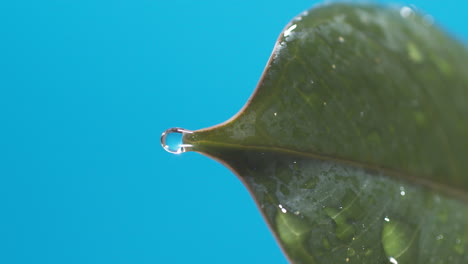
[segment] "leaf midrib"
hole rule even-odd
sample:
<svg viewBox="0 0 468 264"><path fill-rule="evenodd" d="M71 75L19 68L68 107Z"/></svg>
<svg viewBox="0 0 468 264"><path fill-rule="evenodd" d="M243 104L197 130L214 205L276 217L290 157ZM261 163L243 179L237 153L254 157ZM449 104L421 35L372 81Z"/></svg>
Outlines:
<svg viewBox="0 0 468 264"><path fill-rule="evenodd" d="M417 175L394 169L384 167L373 164L337 157L315 152L304 152L281 147L249 145L236 144L207 140L197 140L193 151L203 153L204 146L216 148L248 151L267 152L283 154L300 157L332 162L345 165L351 166L378 173L378 176L388 176L401 181L406 181L413 184L423 186L431 189L444 195L455 198L464 202L468 202L468 193L462 189L429 180L423 175ZM197 149L201 146L200 150Z"/></svg>

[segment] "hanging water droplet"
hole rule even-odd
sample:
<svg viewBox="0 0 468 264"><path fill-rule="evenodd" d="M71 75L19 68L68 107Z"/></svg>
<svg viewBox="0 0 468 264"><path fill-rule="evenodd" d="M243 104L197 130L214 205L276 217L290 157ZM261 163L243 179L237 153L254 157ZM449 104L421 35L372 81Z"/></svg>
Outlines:
<svg viewBox="0 0 468 264"><path fill-rule="evenodd" d="M171 128L162 133L161 138L161 144L164 149L170 153L176 154L180 154L189 151L192 146L192 145L183 143L183 139L184 135L193 133L192 131L181 128Z"/></svg>

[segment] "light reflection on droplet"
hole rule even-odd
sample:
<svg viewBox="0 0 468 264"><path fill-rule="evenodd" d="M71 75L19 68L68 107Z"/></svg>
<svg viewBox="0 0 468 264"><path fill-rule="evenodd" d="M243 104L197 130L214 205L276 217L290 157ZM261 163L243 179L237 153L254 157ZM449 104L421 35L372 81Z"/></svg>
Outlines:
<svg viewBox="0 0 468 264"><path fill-rule="evenodd" d="M280 209L282 213L287 213L286 207L285 209L280 203L278 206Z"/></svg>
<svg viewBox="0 0 468 264"><path fill-rule="evenodd" d="M183 144L183 136L186 134L190 134L194 132L192 131L181 128L171 128L162 133L161 138L161 144L164 149L170 153L175 154L180 154L189 151L192 146L193 145L187 144Z"/></svg>
<svg viewBox="0 0 468 264"><path fill-rule="evenodd" d="M297 27L297 24L295 24L291 25L288 29L285 30L283 35L285 36L283 37L286 37L290 35L293 30Z"/></svg>
<svg viewBox="0 0 468 264"><path fill-rule="evenodd" d="M394 264L398 264L397 260L395 258L391 257L389 259L390 263Z"/></svg>
<svg viewBox="0 0 468 264"><path fill-rule="evenodd" d="M406 193L405 190L403 186L400 186L400 194L401 196L405 196Z"/></svg>
<svg viewBox="0 0 468 264"><path fill-rule="evenodd" d="M384 221L389 222L390 220L387 216L386 218L385 216Z"/></svg>

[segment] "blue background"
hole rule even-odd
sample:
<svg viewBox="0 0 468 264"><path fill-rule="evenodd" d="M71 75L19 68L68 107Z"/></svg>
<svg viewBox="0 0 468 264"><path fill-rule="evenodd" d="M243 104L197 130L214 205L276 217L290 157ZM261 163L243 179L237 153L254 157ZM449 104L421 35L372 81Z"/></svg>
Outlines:
<svg viewBox="0 0 468 264"><path fill-rule="evenodd" d="M272 1L246 1L112 0L46 1L19 0L0 2L0 263L287 263L246 190L231 172L219 164L196 153L172 155L160 148L159 138L162 131L173 126L196 129L212 126L228 119L244 105L255 87L279 33L292 17L317 2L304 0ZM412 3L433 16L437 22L461 39L468 40L467 1L431 1L421 0L401 2Z"/></svg>

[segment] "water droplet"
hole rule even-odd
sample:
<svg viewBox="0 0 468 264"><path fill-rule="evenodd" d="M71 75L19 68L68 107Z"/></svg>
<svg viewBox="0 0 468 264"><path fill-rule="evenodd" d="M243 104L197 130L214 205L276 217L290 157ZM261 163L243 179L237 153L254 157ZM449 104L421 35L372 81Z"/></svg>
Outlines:
<svg viewBox="0 0 468 264"><path fill-rule="evenodd" d="M402 222L395 220L388 222L384 222L382 232L382 245L386 255L389 259L391 263L396 263L400 262L405 263L410 263L417 253L418 245L418 230L412 226Z"/></svg>
<svg viewBox="0 0 468 264"><path fill-rule="evenodd" d="M424 56L417 45L411 42L410 41L407 45L407 48L409 59L416 63L419 63L423 61L424 60Z"/></svg>
<svg viewBox="0 0 468 264"><path fill-rule="evenodd" d="M409 7L407 6L405 6L400 9L400 15L404 18L406 18L413 14L413 10Z"/></svg>
<svg viewBox="0 0 468 264"><path fill-rule="evenodd" d="M276 228L278 232L279 238L283 243L290 244L301 243L304 237L303 235L309 232L311 228L307 221L306 221L300 217L293 214L285 213L278 213L275 220Z"/></svg>
<svg viewBox="0 0 468 264"><path fill-rule="evenodd" d="M387 217L386 217L383 219L387 222L389 222L391 220Z"/></svg>
<svg viewBox="0 0 468 264"><path fill-rule="evenodd" d="M280 203L278 206L280 209L282 213L287 213L288 212L286 208L284 208Z"/></svg>
<svg viewBox="0 0 468 264"><path fill-rule="evenodd" d="M161 138L161 144L164 149L170 153L175 154L180 154L189 151L192 146L192 145L183 143L183 139L184 135L193 133L192 131L181 128L171 128L162 133Z"/></svg>
<svg viewBox="0 0 468 264"><path fill-rule="evenodd" d="M348 241L351 240L355 233L355 229L353 225L349 223L349 219L346 218L345 214L343 214L343 211L334 208L328 207L324 209L325 213L334 221L336 225L335 234L337 238L344 241Z"/></svg>
<svg viewBox="0 0 468 264"><path fill-rule="evenodd" d="M455 242L456 242L456 243L453 249L454 249L455 252L461 255L464 254L465 248L464 244L466 243L462 243L462 239L461 238L457 238Z"/></svg>
<svg viewBox="0 0 468 264"><path fill-rule="evenodd" d="M423 17L425 25L430 26L434 24L434 20L433 16L429 15L424 15L424 17Z"/></svg>
<svg viewBox="0 0 468 264"><path fill-rule="evenodd" d="M338 38L339 42L343 43L344 42L344 38L341 36Z"/></svg>

